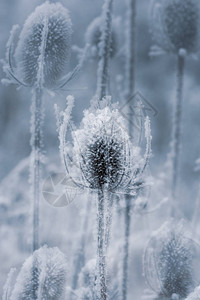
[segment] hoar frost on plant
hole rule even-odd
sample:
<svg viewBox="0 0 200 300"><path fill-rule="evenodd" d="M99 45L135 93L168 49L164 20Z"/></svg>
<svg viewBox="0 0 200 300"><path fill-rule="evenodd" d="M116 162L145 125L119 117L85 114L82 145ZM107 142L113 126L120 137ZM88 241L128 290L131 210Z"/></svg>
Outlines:
<svg viewBox="0 0 200 300"><path fill-rule="evenodd" d="M175 296L183 300L193 290L196 284L196 280L194 270L194 266L195 244L192 239L187 236L185 231L185 227L182 222L178 223L174 221L172 222L166 222L157 232L153 234L148 243L144 253L144 274L149 286L154 292L161 297L166 297L170 299Z"/></svg>
<svg viewBox="0 0 200 300"><path fill-rule="evenodd" d="M72 27L71 20L69 16L68 10L59 3L49 3L48 1L37 7L35 10L27 19L20 34L16 49L13 54L13 46L12 42L14 35L13 31L8 44L7 63L4 67L4 69L8 75L15 83L22 84L26 86L35 86L38 82L42 83L42 86L49 88L55 86L61 78L64 72L70 56Z"/></svg>
<svg viewBox="0 0 200 300"><path fill-rule="evenodd" d="M47 246L43 246L43 247L33 253L33 255L27 259L23 265L19 274L17 278L16 283L14 289L12 293L11 300L30 300L34 299L53 300L60 300L63 294L66 282L67 274L67 265L65 256L60 252L58 248L48 248Z"/></svg>
<svg viewBox="0 0 200 300"><path fill-rule="evenodd" d="M154 41L162 50L173 53L178 54L180 49L184 49L188 54L193 54L197 52L199 47L199 16L200 18L199 9L199 0L152 0L152 4L150 16L151 33Z"/></svg>
<svg viewBox="0 0 200 300"><path fill-rule="evenodd" d="M79 128L72 131L72 145L66 142L66 137L67 127L70 127L70 115L72 105L71 99L65 112L57 113L59 121L59 132L61 156L63 157L67 173L70 175L79 188L84 187L95 190L101 189L105 187L112 192L118 191L124 193L135 195L137 189L140 189L144 183L141 178L146 167L151 153L151 139L149 118L146 119L146 135L147 145L144 157L139 154L139 149L133 146L131 141L128 135L125 121L117 108L113 108L111 104L100 108L88 110L84 111L84 116L81 124ZM71 175L76 173L76 179Z"/></svg>

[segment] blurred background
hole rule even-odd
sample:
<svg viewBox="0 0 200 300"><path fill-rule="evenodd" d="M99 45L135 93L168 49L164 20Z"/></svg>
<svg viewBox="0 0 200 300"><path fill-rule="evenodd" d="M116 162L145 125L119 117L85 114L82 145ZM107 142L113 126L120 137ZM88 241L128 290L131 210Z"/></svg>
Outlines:
<svg viewBox="0 0 200 300"><path fill-rule="evenodd" d="M0 238L1 242L0 257L1 270L0 275L0 297L9 269L14 266L19 267L27 256L31 253L31 206L29 195L28 173L30 148L30 118L31 90L27 88L17 89L15 85L4 86L0 83ZM136 86L135 91L141 93L158 112L156 116L149 112L152 126L152 141L153 155L151 161L151 172L155 182L149 201L152 207L167 196L168 192L157 184L165 171L165 164L170 148L173 108L175 96L175 75L176 57L168 54L152 58L148 55L152 42L149 30L149 0L139 0L137 4L137 56L135 68L136 76ZM187 220L191 220L198 193L200 173L195 170L195 162L200 156L200 63L198 58L188 57L186 64L184 94L184 111L182 147L180 193L179 203L181 212ZM67 91L59 92L51 96L47 91L44 96L45 110L44 130L46 162L45 177L52 171L63 173L64 169L60 161L58 137L56 129L56 120L54 112L54 102L64 109L66 96L72 93L75 97L75 106L73 112L73 120L77 126L83 117L83 110L89 107L96 88L97 59L88 61L77 76L66 87ZM50 246L57 246L68 256L69 264L73 261L71 254L76 246L80 231L82 212L87 195L82 194L68 207L57 209L50 206L43 199L41 204L40 227L40 238L42 244L46 243ZM145 233L142 242L136 238L140 230L145 230L148 221L151 225L151 229L156 229L167 217L165 213L167 205L156 212L144 216L134 215L134 221L132 225L131 262L129 267L130 277L129 296L136 295L139 300L145 287L145 282L142 276L142 260L141 249L145 244ZM28 15L39 5L45 1L9 0L0 0L0 58L4 58L10 30L14 24L19 24L21 28ZM62 4L69 9L73 25L73 45L84 48L86 29L93 19L101 14L102 1L96 0L62 0ZM125 22L126 20L125 1L114 0L114 16L120 17L120 26L118 34L118 55L113 58L110 64L110 90L113 102L118 102L121 107L125 101L120 97L117 80L121 76L123 83L124 66L123 47ZM77 63L76 53L72 52L70 63L66 72L70 71ZM0 78L5 78L1 67ZM89 216L91 227L93 218ZM92 257L92 250L87 254Z"/></svg>

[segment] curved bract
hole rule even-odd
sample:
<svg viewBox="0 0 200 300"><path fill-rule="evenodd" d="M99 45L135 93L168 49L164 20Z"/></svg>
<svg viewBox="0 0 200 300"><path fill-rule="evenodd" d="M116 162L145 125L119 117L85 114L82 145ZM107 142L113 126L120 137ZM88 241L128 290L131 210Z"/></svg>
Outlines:
<svg viewBox="0 0 200 300"><path fill-rule="evenodd" d="M150 19L151 31L154 42L160 47L164 50L168 52L178 53L181 48L187 51L187 53L197 53L199 46L199 5L198 0L153 0L152 5Z"/></svg>
<svg viewBox="0 0 200 300"><path fill-rule="evenodd" d="M27 19L21 32L15 54L15 58L18 77L27 85L34 86L37 82L41 80L43 86L48 87L54 86L57 80L62 76L69 58L70 56L71 36L72 32L71 26L71 21L69 15L68 10L59 3L53 3L45 2L45 3L37 7L33 13Z"/></svg>

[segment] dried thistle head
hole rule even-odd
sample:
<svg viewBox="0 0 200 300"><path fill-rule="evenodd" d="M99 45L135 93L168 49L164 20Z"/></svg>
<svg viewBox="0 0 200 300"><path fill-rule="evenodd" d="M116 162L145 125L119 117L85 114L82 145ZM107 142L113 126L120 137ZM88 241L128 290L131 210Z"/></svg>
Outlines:
<svg viewBox="0 0 200 300"><path fill-rule="evenodd" d="M130 164L129 147L129 138L124 128L125 125L122 117L117 110L113 110L106 106L104 109L98 109L97 111L93 112L86 111L83 118L81 128L75 131L73 135L74 141L74 159L76 159L79 164L85 179L89 184L90 188L95 189L102 188L106 185L109 189L113 190L118 186L128 170Z"/></svg>
<svg viewBox="0 0 200 300"><path fill-rule="evenodd" d="M101 30L102 18L100 17L98 17L94 19L88 27L85 35L86 43L90 45L90 54L92 58L95 58L100 56L99 43L100 45L101 39ZM118 19L114 19L113 22L112 30L111 35L111 42L110 55L112 59L115 55L116 55L118 46L117 29L118 23Z"/></svg>
<svg viewBox="0 0 200 300"><path fill-rule="evenodd" d="M103 101L101 107L85 111L83 119L79 128L71 130L72 134L72 144L66 143L66 138L67 128L70 127L70 116L73 105L73 97L69 96L67 99L68 103L67 108L64 112L60 112L56 109L58 122L60 145L60 151L67 173L75 184L80 188L88 188L93 190L97 190L105 188L112 192L119 192L124 194L135 195L140 188L144 185L143 174L148 164L151 151L151 144L150 123L147 117L145 124L145 134L147 142L145 156L141 156L139 147L134 147L129 137L125 120L118 109L109 103L109 97Z"/></svg>
<svg viewBox="0 0 200 300"><path fill-rule="evenodd" d="M152 0L152 8L150 18L151 32L153 39L157 46L163 49L164 51L179 54L180 49L184 49L188 54L197 52L199 48L199 5L198 0Z"/></svg>
<svg viewBox="0 0 200 300"><path fill-rule="evenodd" d="M15 286L11 296L11 300L43 299L53 300L61 298L64 292L66 282L67 272L67 266L65 256L60 252L58 248L47 248L47 245L32 253L34 254L26 260L21 269L17 278Z"/></svg>
<svg viewBox="0 0 200 300"><path fill-rule="evenodd" d="M176 295L177 299L185 298L194 288L196 283L194 268L194 264L195 244L186 234L184 227L181 223L167 222L152 236L146 247L144 257L144 273L149 286L160 296L170 299Z"/></svg>
<svg viewBox="0 0 200 300"><path fill-rule="evenodd" d="M45 3L35 8L35 10L27 19L20 34L16 49L14 52L12 48L12 41L10 41L7 58L8 60L7 73L13 77L17 82L27 86L34 86L38 85L49 88L53 88L63 75L70 56L72 27L71 20L67 9L63 7L60 3L49 3L47 0Z"/></svg>

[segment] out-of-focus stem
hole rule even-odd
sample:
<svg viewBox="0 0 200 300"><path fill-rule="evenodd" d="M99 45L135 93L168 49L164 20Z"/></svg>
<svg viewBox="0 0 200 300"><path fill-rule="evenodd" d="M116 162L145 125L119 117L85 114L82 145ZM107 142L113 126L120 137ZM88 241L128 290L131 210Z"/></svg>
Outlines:
<svg viewBox="0 0 200 300"><path fill-rule="evenodd" d="M104 229L105 224L104 219L104 193L103 189L99 189L98 194L98 213L97 217L98 227L97 246L98 269L99 289L100 289L98 294L98 300L106 300L107 298L106 274L106 263L104 237L105 227Z"/></svg>
<svg viewBox="0 0 200 300"><path fill-rule="evenodd" d="M111 37L112 15L112 8L113 0L105 0L104 2L102 16L102 29L100 47L100 58L98 66L97 77L97 87L96 96L98 100L102 100L106 95L108 82L109 72L110 49L111 43Z"/></svg>
<svg viewBox="0 0 200 300"><path fill-rule="evenodd" d="M177 79L176 102L174 119L173 128L172 149L172 204L171 215L174 216L175 214L175 210L174 203L176 202L177 192L177 188L179 177L180 158L181 142L181 131L182 115L183 97L183 93L184 73L185 59L184 55L178 54L177 61Z"/></svg>
<svg viewBox="0 0 200 300"><path fill-rule="evenodd" d="M74 265L74 273L72 281L72 288L74 291L77 287L79 272L80 274L81 269L85 264L85 245L87 236L88 222L89 217L91 208L91 202L89 198L87 201L87 203L84 218L82 228L81 240L80 241L79 246L76 252L77 256ZM72 298L72 295L71 296Z"/></svg>
<svg viewBox="0 0 200 300"><path fill-rule="evenodd" d="M127 17L126 40L126 70L125 74L126 90L125 89L126 102L128 99L128 114L133 117L132 107L133 103L130 100L134 93L135 81L134 83L135 77L135 46L136 24L136 0L127 0ZM126 207L125 205L125 214L124 216L125 220L125 224L124 245L123 252L122 287L122 300L126 300L127 298L128 271L129 246L131 217L130 214L131 200L128 195L125 198ZM133 129L134 120L129 120L128 129L129 127L129 135L132 136L134 128Z"/></svg>
<svg viewBox="0 0 200 300"><path fill-rule="evenodd" d="M122 287L122 298L123 300L127 299L127 293L128 275L128 267L129 249L130 230L131 217L130 213L131 203L131 199L127 197L126 198L126 202L125 213L124 218L125 216L125 229L124 240L123 259L123 268Z"/></svg>
<svg viewBox="0 0 200 300"><path fill-rule="evenodd" d="M42 89L38 87L33 92L33 99L31 111L32 112L31 123L31 149L32 147L31 162L30 169L32 189L33 205L33 251L37 250L39 246L39 205L41 189L41 173L40 168L43 142L42 131L43 110L42 105Z"/></svg>

